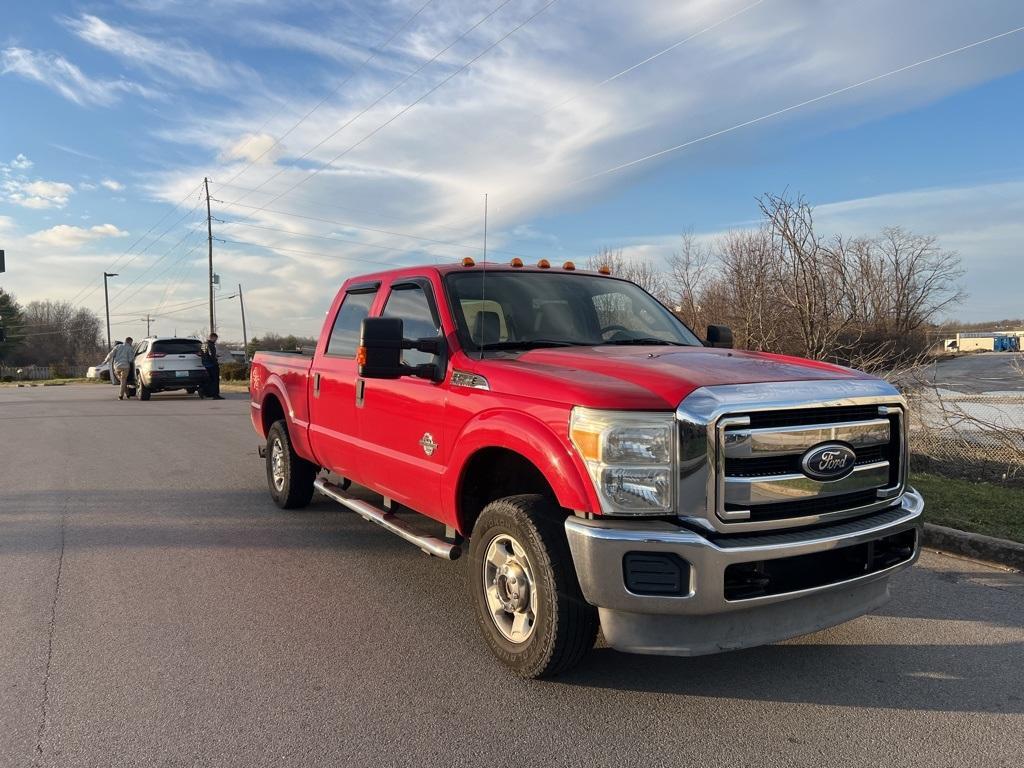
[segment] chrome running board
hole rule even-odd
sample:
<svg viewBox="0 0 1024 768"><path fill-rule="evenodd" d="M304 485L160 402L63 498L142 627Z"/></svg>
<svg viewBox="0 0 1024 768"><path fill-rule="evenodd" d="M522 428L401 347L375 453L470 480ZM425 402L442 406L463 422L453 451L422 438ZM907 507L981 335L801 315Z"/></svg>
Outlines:
<svg viewBox="0 0 1024 768"><path fill-rule="evenodd" d="M457 560L461 554L460 546L440 538L415 532L396 516L365 501L352 497L339 487L323 478L317 478L314 483L315 489L323 495L352 510L365 519L378 525L392 533L415 545L426 554L448 560Z"/></svg>

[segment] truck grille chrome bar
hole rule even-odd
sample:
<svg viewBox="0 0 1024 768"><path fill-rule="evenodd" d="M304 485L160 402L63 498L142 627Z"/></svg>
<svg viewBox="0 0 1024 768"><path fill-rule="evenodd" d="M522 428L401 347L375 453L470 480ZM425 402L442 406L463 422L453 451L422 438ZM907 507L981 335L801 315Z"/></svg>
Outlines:
<svg viewBox="0 0 1024 768"><path fill-rule="evenodd" d="M906 450L904 403L898 392L885 382L870 380L842 380L710 387L699 390L682 402L677 412L680 428L680 471L678 491L680 517L720 532L781 528L810 525L874 512L895 504L905 488ZM849 459L846 470L833 479L812 473L814 452L831 448L834 443Z"/></svg>

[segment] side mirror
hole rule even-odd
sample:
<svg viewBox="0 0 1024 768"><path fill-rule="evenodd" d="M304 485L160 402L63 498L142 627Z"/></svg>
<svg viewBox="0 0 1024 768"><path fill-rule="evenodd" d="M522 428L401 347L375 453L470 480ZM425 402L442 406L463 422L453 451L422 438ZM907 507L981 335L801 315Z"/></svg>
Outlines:
<svg viewBox="0 0 1024 768"><path fill-rule="evenodd" d="M444 366L431 363L415 366L406 365L402 361L402 350L413 349L445 358L446 346L443 337L410 340L404 338L403 322L401 318L364 318L361 325L360 346L357 353L358 375L363 378L396 379L405 376L414 376L439 381L444 379Z"/></svg>
<svg viewBox="0 0 1024 768"><path fill-rule="evenodd" d="M707 330L707 341L709 346L717 348L724 348L729 349L733 348L733 335L731 330L728 326L720 325L708 325Z"/></svg>
<svg viewBox="0 0 1024 768"><path fill-rule="evenodd" d="M397 379L404 374L401 358L403 347L403 322L401 318L378 318L364 318L361 326L360 345L357 355L358 370L359 376L366 378Z"/></svg>

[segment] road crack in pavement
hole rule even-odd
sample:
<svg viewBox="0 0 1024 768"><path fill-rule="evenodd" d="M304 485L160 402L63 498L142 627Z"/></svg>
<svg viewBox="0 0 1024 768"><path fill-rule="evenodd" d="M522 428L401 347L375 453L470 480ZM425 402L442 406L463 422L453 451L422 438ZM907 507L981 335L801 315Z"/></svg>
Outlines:
<svg viewBox="0 0 1024 768"><path fill-rule="evenodd" d="M43 753L43 740L48 721L49 695L49 686L53 654L53 643L56 625L56 615L59 599L65 547L65 534L66 520L70 499L69 495L65 499L60 521L60 547L53 599L51 605L51 612L48 630L47 655L43 683L42 699L40 710L40 719L37 733L36 756L35 765L41 765Z"/></svg>

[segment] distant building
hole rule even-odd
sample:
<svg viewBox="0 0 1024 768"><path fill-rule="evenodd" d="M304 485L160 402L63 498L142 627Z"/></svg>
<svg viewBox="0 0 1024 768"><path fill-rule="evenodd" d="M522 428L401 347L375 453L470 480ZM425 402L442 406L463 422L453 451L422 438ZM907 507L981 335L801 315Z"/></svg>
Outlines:
<svg viewBox="0 0 1024 768"><path fill-rule="evenodd" d="M1016 331L986 331L958 333L955 338L944 338L943 346L946 351L972 352L977 351L1020 351L1024 342L1024 330Z"/></svg>

